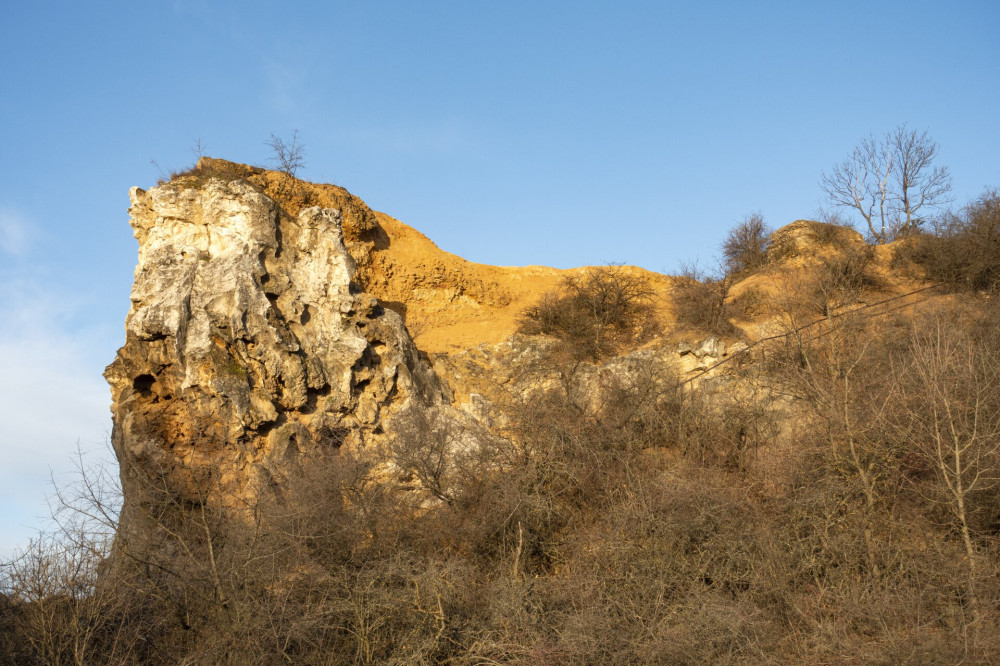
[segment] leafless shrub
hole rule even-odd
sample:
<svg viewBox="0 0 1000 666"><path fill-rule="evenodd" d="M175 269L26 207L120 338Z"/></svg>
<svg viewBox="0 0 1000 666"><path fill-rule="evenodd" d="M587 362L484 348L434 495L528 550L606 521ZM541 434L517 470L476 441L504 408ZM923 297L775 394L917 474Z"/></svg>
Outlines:
<svg viewBox="0 0 1000 666"><path fill-rule="evenodd" d="M456 417L422 406L414 406L394 418L394 433L390 448L392 458L404 483L416 481L419 488L427 491L439 501L450 503L454 501L456 488L465 483L475 483L476 477L490 470L489 456L494 452L490 440L495 438L473 422L460 422Z"/></svg>
<svg viewBox="0 0 1000 666"><path fill-rule="evenodd" d="M605 379L597 389L599 398L593 418L593 427L599 430L595 438L603 448L622 448L633 454L651 448L676 448L679 444L677 425L685 408L685 398L676 376L663 370L658 370L651 364L639 362L629 372L619 371Z"/></svg>
<svg viewBox="0 0 1000 666"><path fill-rule="evenodd" d="M814 283L818 311L823 314L829 314L832 309L856 303L866 295L886 288L886 280L878 274L874 260L874 252L870 246L847 246L830 255L821 257Z"/></svg>
<svg viewBox="0 0 1000 666"><path fill-rule="evenodd" d="M653 293L646 279L630 272L621 265L610 265L605 267L592 269L581 276L569 276L563 282L563 294L546 294L538 304L523 313L519 329L521 333L553 335L567 343L573 357L595 361L649 336L655 327L651 301Z"/></svg>
<svg viewBox="0 0 1000 666"><path fill-rule="evenodd" d="M678 478L637 472L630 485L622 489L614 502L573 534L565 550L571 564L559 590L572 600L560 633L560 647L582 651L589 663L618 663L662 659L698 662L722 662L748 658L758 647L764 623L761 609L751 600L756 592L755 570L760 568L762 555L755 532L761 523L749 498L724 488L718 475L691 467L682 467ZM717 631L719 640L702 640Z"/></svg>
<svg viewBox="0 0 1000 666"><path fill-rule="evenodd" d="M839 210L835 209L829 209L822 206L817 211L815 219L825 225L845 228L856 229L855 224Z"/></svg>
<svg viewBox="0 0 1000 666"><path fill-rule="evenodd" d="M761 268L767 264L769 240L771 231L766 224L762 215L758 212L747 216L730 230L722 247L722 251L728 273L738 275Z"/></svg>
<svg viewBox="0 0 1000 666"><path fill-rule="evenodd" d="M148 613L146 600L132 596L120 587L122 580L111 580L107 575L107 563L113 556L118 490L114 480L99 467L84 466L84 457L78 453L77 462L80 477L76 485L58 490L53 516L54 529L39 535L0 568L0 594L6 602L11 642L0 655L11 664L83 664L87 663L132 664L142 660L141 635L154 624ZM105 506L96 509L87 501L94 496L101 499Z"/></svg>
<svg viewBox="0 0 1000 666"><path fill-rule="evenodd" d="M910 262L921 266L929 279L946 283L957 288L984 291L996 291L1000 285L1000 194L995 190L989 190L959 213L947 215L934 226L931 233L922 234L911 239L896 255L897 264Z"/></svg>
<svg viewBox="0 0 1000 666"><path fill-rule="evenodd" d="M677 277L671 292L674 303L675 317L678 323L699 330L722 336L732 336L739 335L739 330L729 321L733 313L727 302L734 278L728 274L712 276L700 271L694 266L682 267L681 275Z"/></svg>
<svg viewBox="0 0 1000 666"><path fill-rule="evenodd" d="M288 141L273 133L265 143L273 150L271 160L282 173L284 177L277 193L278 198L291 197L295 194L295 187L297 174L305 165L305 148L299 139L297 130L294 130Z"/></svg>
<svg viewBox="0 0 1000 666"><path fill-rule="evenodd" d="M305 166L305 148L299 139L297 130L295 130L288 141L273 133L265 143L271 148L273 154L271 159L286 176L291 179L296 178L297 172Z"/></svg>

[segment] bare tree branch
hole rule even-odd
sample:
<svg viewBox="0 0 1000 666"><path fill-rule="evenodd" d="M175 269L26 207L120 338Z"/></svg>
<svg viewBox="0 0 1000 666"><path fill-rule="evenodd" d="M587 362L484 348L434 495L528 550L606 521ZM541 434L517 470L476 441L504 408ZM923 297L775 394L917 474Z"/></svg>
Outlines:
<svg viewBox="0 0 1000 666"><path fill-rule="evenodd" d="M933 162L937 155L938 145L923 132L908 129L903 125L880 137L870 135L862 140L847 159L835 165L831 172L822 174L820 183L829 203L835 207L855 210L863 217L874 240L880 244L913 233L923 221L920 211L926 208L934 208L947 203L951 185L950 175L946 167L934 167Z"/></svg>

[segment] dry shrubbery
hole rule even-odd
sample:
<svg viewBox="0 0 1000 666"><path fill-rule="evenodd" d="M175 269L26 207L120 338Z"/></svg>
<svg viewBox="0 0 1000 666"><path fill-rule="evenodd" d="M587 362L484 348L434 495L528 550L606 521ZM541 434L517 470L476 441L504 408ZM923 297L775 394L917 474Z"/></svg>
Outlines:
<svg viewBox="0 0 1000 666"><path fill-rule="evenodd" d="M314 464L307 479L279 502L258 502L252 527L221 520L208 506L175 506L166 495L142 508L148 529L142 542L127 527L110 551L110 523L91 531L78 524L5 566L0 603L0 662L11 663L413 664L418 663L760 663L989 661L997 646L1000 437L1000 318L977 307L881 321L878 340L865 320L841 315L769 346L766 367L750 366L721 390L690 390L642 365L608 376L587 392L571 381L510 399L505 437L447 427L426 412L402 417L390 452L401 477L389 478L370 464L341 453ZM782 420L791 449L777 459L773 444ZM964 331L938 322L964 321Z"/></svg>
<svg viewBox="0 0 1000 666"><path fill-rule="evenodd" d="M834 310L863 302L868 295L883 291L886 287L886 280L878 273L874 259L874 252L872 246L843 246L837 252L820 257L800 296L804 302L814 313L829 316Z"/></svg>
<svg viewBox="0 0 1000 666"><path fill-rule="evenodd" d="M219 160L205 161L199 160L194 166L178 171L173 171L167 176L159 180L157 184L162 185L169 182L182 180L195 187L202 187L214 178L227 182L238 180L246 181L246 175L243 166Z"/></svg>
<svg viewBox="0 0 1000 666"><path fill-rule="evenodd" d="M922 234L911 239L897 252L896 260L902 263L915 263L923 268L928 278L948 284L958 288L985 291L995 291L1000 285L1000 193L992 189L963 209L961 213L946 216L936 224L932 233Z"/></svg>
<svg viewBox="0 0 1000 666"><path fill-rule="evenodd" d="M738 223L730 230L722 247L722 252L727 268L727 272L734 275L753 271L763 267L768 263L768 253L771 231L760 213L752 213Z"/></svg>
<svg viewBox="0 0 1000 666"><path fill-rule="evenodd" d="M747 216L730 229L722 246L722 259L719 269L712 274L699 270L695 265L684 265L672 289L675 314L678 324L724 337L741 336L741 332L730 322L733 317L745 317L761 305L756 293L748 293L742 299L730 300L730 291L735 283L750 273L762 269L768 264L771 232L760 213L754 213Z"/></svg>
<svg viewBox="0 0 1000 666"><path fill-rule="evenodd" d="M766 291L756 287L748 287L743 289L739 295L734 297L730 302L732 317L748 321L773 313L774 308Z"/></svg>
<svg viewBox="0 0 1000 666"><path fill-rule="evenodd" d="M873 247L854 243L855 233L838 224L822 223L799 223L790 227L797 233L805 232L810 242L824 247L824 251L815 254L804 269L791 269L785 274L786 286L776 299L777 303L769 304L760 290L752 287L744 289L735 298L730 295L736 283L773 262L799 254L794 235L773 236L759 214L752 214L731 229L723 246L723 259L715 273L708 273L691 266L683 266L672 290L676 320L680 325L725 337L742 337L742 331L731 322L735 319L749 320L767 314L776 314L773 304L797 315L829 315L833 310L862 302L867 296L884 290L888 284L878 270Z"/></svg>
<svg viewBox="0 0 1000 666"><path fill-rule="evenodd" d="M428 410L403 413L385 452L365 451L366 459L341 451L311 462L299 484L246 506L232 498L245 523L205 502L183 502L164 492L158 478L128 470L145 499L119 520L113 480L89 472L76 490L64 490L59 531L33 544L0 570L0 664L319 664L918 663L990 663L1000 647L1000 313L986 296L967 295L959 304L884 315L833 307L879 287L862 250L830 263L804 294L829 315L773 340L729 374L692 387L647 362L608 364L581 380L589 363L635 341L648 312L648 287L614 267L567 282L565 295L541 304L524 325L561 336L567 346L538 361L563 380L508 396L499 433L458 426ZM709 328L726 322L728 285L690 278L703 288Z"/></svg>
<svg viewBox="0 0 1000 666"><path fill-rule="evenodd" d="M722 336L735 336L741 333L729 320L737 313L729 299L730 291L734 283L734 275L726 274L712 276L700 271L696 267L684 267L672 287L671 293L674 304L674 313L678 324Z"/></svg>
<svg viewBox="0 0 1000 666"><path fill-rule="evenodd" d="M653 292L645 278L633 274L619 264L590 270L581 276L570 276L563 280L563 294L548 294L537 304L523 314L519 329L520 333L552 335L563 341L573 356L580 359L599 360L647 338L653 331L655 325L652 304Z"/></svg>

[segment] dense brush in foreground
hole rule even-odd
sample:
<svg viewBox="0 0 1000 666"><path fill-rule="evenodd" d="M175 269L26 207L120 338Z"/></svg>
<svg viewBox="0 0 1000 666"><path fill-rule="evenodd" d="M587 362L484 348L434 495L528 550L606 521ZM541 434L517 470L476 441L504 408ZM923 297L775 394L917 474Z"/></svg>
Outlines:
<svg viewBox="0 0 1000 666"><path fill-rule="evenodd" d="M56 526L0 569L0 664L272 664L985 663L1000 653L1000 315L994 300L1000 279L1000 206L991 192L931 232L875 248L846 228L801 221L769 234L760 219L749 218L726 245L723 274L672 279L622 267L567 272L554 293L524 305L519 334L499 344L431 357L414 346L407 328L442 301L485 312L494 296L508 310L515 300L499 281L434 284L399 282L406 234L389 239L377 216L340 189L293 182L281 174L209 160L163 187L133 194L133 222L144 248L125 346L111 367L120 471L82 468L78 484L60 490ZM717 351L695 361L689 333ZM436 276L451 275L459 260L438 258Z"/></svg>
<svg viewBox="0 0 1000 666"><path fill-rule="evenodd" d="M989 300L969 297L962 304L870 319L839 317L770 347L763 362L744 363L724 408L702 393L685 391L673 377L645 376L604 387L597 407L556 386L508 407L509 437L480 442L464 458L440 456L451 434L412 416L386 455L440 496L431 506L362 460L339 457L279 505L246 507L258 516L254 528L239 529L202 506L188 512L188 522L173 525L166 505L155 551L125 538L110 548L111 523L77 521L5 566L0 659L5 663L231 664L520 663L540 664L833 662L892 663L986 662L996 654L1000 595L997 537L1000 529L1000 319ZM108 505L92 475L83 508L95 516ZM781 428L793 432L787 451L766 446Z"/></svg>

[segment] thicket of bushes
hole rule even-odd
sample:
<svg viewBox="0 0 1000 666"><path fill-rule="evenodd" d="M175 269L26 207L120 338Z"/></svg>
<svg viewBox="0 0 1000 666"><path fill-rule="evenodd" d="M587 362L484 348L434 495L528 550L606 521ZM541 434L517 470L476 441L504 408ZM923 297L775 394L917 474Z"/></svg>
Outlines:
<svg viewBox="0 0 1000 666"><path fill-rule="evenodd" d="M648 337L657 327L653 318L652 293L648 280L618 264L591 269L582 275L563 279L562 292L545 295L538 304L525 311L518 330L526 334L549 334L563 342L567 351L575 358L597 361Z"/></svg>
<svg viewBox="0 0 1000 666"><path fill-rule="evenodd" d="M838 317L774 343L761 363L747 364L724 394L683 389L673 377L644 372L607 381L597 402L575 394L570 384L515 399L503 409L511 421L506 437L481 436L460 455L440 456L461 434L438 425L430 413L405 416L391 451L402 474L418 478L436 495L404 490L365 461L340 454L312 467L312 477L279 504L257 503L254 527L233 525L207 506L187 507L181 524L168 496L144 509L155 529L142 539L125 533L111 549L112 522L77 522L5 566L0 601L0 660L4 663L212 664L531 663L535 664L835 662L898 663L989 660L996 653L1000 614L1000 506L995 479L1000 475L1000 319L983 306L880 320L876 339L870 321ZM88 492L90 514L105 501ZM774 444L784 422L783 447Z"/></svg>
<svg viewBox="0 0 1000 666"><path fill-rule="evenodd" d="M932 233L923 233L911 238L896 255L901 262L913 262L922 267L928 278L968 290L995 291L1000 287L1000 193L991 189L958 213L946 215L935 224Z"/></svg>

